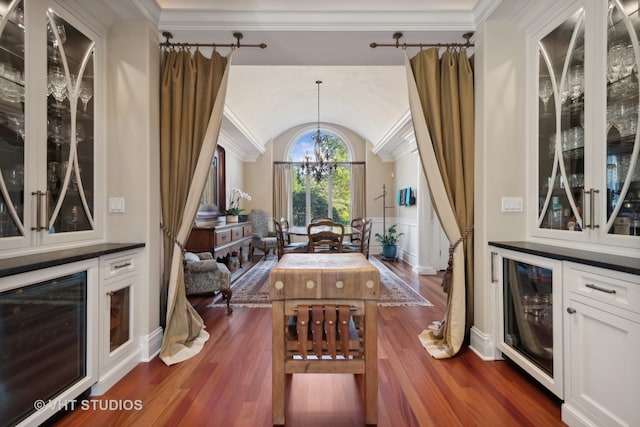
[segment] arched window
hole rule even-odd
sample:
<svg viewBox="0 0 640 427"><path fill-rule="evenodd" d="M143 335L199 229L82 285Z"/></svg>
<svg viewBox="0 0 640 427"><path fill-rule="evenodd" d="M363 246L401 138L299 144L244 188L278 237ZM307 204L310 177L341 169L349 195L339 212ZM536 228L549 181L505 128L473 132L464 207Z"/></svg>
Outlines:
<svg viewBox="0 0 640 427"><path fill-rule="evenodd" d="M349 224L351 216L351 167L348 148L339 136L331 132L321 131L321 135L326 136L327 145L333 153L338 166L332 173L319 179L305 174L301 169L300 165L306 155L314 156L314 141L312 137L317 131L310 131L299 138L292 146L288 154L288 160L294 164L292 171L292 203L291 207L293 225L305 225L309 223L311 218L315 216L327 216L340 223Z"/></svg>

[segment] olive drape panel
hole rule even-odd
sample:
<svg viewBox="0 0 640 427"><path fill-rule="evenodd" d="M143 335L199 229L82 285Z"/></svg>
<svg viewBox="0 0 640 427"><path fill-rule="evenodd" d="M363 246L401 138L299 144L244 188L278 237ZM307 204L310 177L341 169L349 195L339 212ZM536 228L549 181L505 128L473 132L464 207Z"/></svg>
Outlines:
<svg viewBox="0 0 640 427"><path fill-rule="evenodd" d="M160 166L164 268L161 295L161 313L165 315L163 340L160 357L167 365L181 362L198 353L210 335L204 330L204 322L186 298L183 271L183 250L194 220L217 144L225 99L230 59L225 58L214 51L210 59L206 58L197 49L193 54L185 49L163 51L162 58L161 93Z"/></svg>
<svg viewBox="0 0 640 427"><path fill-rule="evenodd" d="M292 204L290 196L292 192L292 177L293 165L289 163L273 163L273 218L279 220L283 218L287 219L293 225L292 210Z"/></svg>
<svg viewBox="0 0 640 427"><path fill-rule="evenodd" d="M450 243L449 265L443 281L443 289L448 293L445 319L434 324L420 334L420 340L431 355L437 358L450 357L458 352L473 321L473 197L474 175L474 102L473 71L466 51L446 50L440 59L438 48L422 50L410 60L405 54L411 111L419 154L436 212Z"/></svg>
<svg viewBox="0 0 640 427"><path fill-rule="evenodd" d="M365 179L366 169L365 164L351 164L351 204L352 202L351 211L351 218L366 218L366 196Z"/></svg>

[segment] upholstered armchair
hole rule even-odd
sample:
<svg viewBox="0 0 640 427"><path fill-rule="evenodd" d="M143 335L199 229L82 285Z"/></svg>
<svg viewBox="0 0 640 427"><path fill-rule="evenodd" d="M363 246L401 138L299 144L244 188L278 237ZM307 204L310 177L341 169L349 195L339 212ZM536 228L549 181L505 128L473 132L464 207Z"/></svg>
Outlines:
<svg viewBox="0 0 640 427"><path fill-rule="evenodd" d="M260 209L252 209L248 216L252 224L252 233L253 231L250 257L253 258L253 252L255 248L261 249L266 256L273 249L275 255L277 248L277 241L275 233L269 231L269 217L267 213Z"/></svg>
<svg viewBox="0 0 640 427"><path fill-rule="evenodd" d="M212 254L208 252L198 253L193 253L187 252L184 256L184 277L186 293L188 295L214 293L220 291L226 299L228 313L233 312L229 305L232 293L230 286L231 273L225 264L219 263L214 260Z"/></svg>

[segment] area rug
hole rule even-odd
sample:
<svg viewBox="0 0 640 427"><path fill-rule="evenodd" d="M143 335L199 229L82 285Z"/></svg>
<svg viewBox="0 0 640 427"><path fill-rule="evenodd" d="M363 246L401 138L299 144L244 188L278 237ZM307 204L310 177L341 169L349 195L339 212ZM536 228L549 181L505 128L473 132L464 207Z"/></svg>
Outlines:
<svg viewBox="0 0 640 427"><path fill-rule="evenodd" d="M242 307L271 307L268 292L268 281L269 273L277 262L276 256L263 259L252 267L250 271L246 273L233 283L231 287L232 291L231 305ZM413 289L390 270L380 261L374 257L370 257L371 263L380 270L381 287L380 298L378 305L383 306L433 306L430 302ZM227 305L219 294L209 306L214 307L219 307Z"/></svg>

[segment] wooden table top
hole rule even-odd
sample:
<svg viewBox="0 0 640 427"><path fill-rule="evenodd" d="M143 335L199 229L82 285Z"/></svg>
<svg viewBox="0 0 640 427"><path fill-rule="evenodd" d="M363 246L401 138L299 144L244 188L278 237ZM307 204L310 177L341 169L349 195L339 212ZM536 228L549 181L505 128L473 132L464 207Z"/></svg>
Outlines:
<svg viewBox="0 0 640 427"><path fill-rule="evenodd" d="M379 270L369 262L362 253L297 253L295 254L285 254L271 271L269 277L269 291L271 300L294 299L347 299L351 298L364 299L378 299L380 275Z"/></svg>
<svg viewBox="0 0 640 427"><path fill-rule="evenodd" d="M299 236L307 236L307 226L291 226L291 227L283 229L283 233ZM355 232L359 233L361 231L358 229L353 229L349 226L344 226L344 235L349 235ZM316 231L329 231L330 227L324 226L315 228ZM332 231L336 233L340 233L340 227L331 227Z"/></svg>

